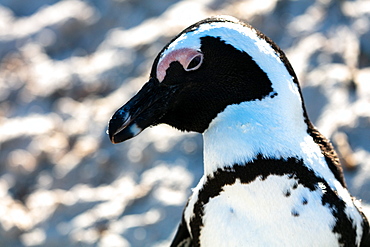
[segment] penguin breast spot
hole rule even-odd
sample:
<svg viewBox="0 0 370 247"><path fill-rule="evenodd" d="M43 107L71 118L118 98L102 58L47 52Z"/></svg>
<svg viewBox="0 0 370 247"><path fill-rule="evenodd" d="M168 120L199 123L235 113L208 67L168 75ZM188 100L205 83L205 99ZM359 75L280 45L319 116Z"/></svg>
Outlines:
<svg viewBox="0 0 370 247"><path fill-rule="evenodd" d="M295 217L298 217L300 215L298 211L294 209L291 211L291 215Z"/></svg>
<svg viewBox="0 0 370 247"><path fill-rule="evenodd" d="M302 199L302 203L303 205L307 205L308 201L304 196Z"/></svg>
<svg viewBox="0 0 370 247"><path fill-rule="evenodd" d="M291 195L291 191L289 190L288 190L284 192L285 197L289 197Z"/></svg>

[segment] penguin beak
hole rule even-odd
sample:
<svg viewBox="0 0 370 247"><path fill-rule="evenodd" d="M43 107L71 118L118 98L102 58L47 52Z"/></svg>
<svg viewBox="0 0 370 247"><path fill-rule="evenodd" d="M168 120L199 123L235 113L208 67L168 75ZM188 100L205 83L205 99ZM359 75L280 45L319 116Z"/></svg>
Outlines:
<svg viewBox="0 0 370 247"><path fill-rule="evenodd" d="M160 123L160 120L167 110L168 106L167 98L171 94L172 90L168 90L168 87L161 86L158 80L152 77L134 97L119 109L118 109L109 121L108 130L109 137L112 143L119 143L129 139L139 134L146 128Z"/></svg>

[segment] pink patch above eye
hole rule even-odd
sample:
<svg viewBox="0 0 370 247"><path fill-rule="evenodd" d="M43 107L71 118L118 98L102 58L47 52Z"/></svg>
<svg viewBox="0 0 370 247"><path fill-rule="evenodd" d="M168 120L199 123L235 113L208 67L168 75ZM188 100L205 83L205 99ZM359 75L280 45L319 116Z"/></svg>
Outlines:
<svg viewBox="0 0 370 247"><path fill-rule="evenodd" d="M198 68L202 62L203 60L203 54L200 52L194 49L188 48L182 48L173 51L164 56L160 61L157 67L157 79L161 82L163 81L166 75L166 71L169 67L172 62L178 61L183 67L186 71L194 70ZM187 68L190 63L195 57L200 57L199 64L196 66L190 69Z"/></svg>

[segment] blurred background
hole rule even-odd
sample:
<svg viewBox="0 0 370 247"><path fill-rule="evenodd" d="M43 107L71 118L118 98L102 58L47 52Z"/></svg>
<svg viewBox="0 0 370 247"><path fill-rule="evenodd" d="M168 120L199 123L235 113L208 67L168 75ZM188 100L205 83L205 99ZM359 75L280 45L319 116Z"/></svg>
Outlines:
<svg viewBox="0 0 370 247"><path fill-rule="evenodd" d="M111 115L147 81L153 60L162 47L175 35L190 24L209 16L219 14L232 15L250 23L270 37L285 51L299 78L310 117L319 130L333 141L342 158L347 182L352 195L362 199L365 205L370 204L370 1L304 0L299 1L255 0L236 1L210 0L170 0L63 0L0 0L0 246L168 246L176 229L188 197L202 174L202 136L194 133L182 133L163 125L148 129L134 139L118 145L111 144L106 133L106 127Z"/></svg>

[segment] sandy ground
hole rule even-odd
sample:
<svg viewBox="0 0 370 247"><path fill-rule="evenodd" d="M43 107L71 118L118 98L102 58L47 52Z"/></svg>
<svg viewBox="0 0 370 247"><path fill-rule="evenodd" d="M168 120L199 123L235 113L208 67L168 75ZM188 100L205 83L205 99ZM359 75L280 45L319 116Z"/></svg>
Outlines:
<svg viewBox="0 0 370 247"><path fill-rule="evenodd" d="M332 140L340 152L346 165L345 173L350 192L366 204L370 204L370 1L344 1L326 0L280 1L272 0L226 1L214 0L192 1L144 0L132 1L126 0L90 1L68 0L64 1L46 0L31 1L13 0L0 0L0 246L167 246L175 231L188 196L202 174L202 136L194 133L181 133L167 126L159 126L146 130L136 138L117 145L111 144L106 134L107 122L116 109L128 100L147 80L152 62L159 51L171 38L188 25L210 15L229 14L248 22L272 38L286 53L300 79L309 114L319 130Z"/></svg>

